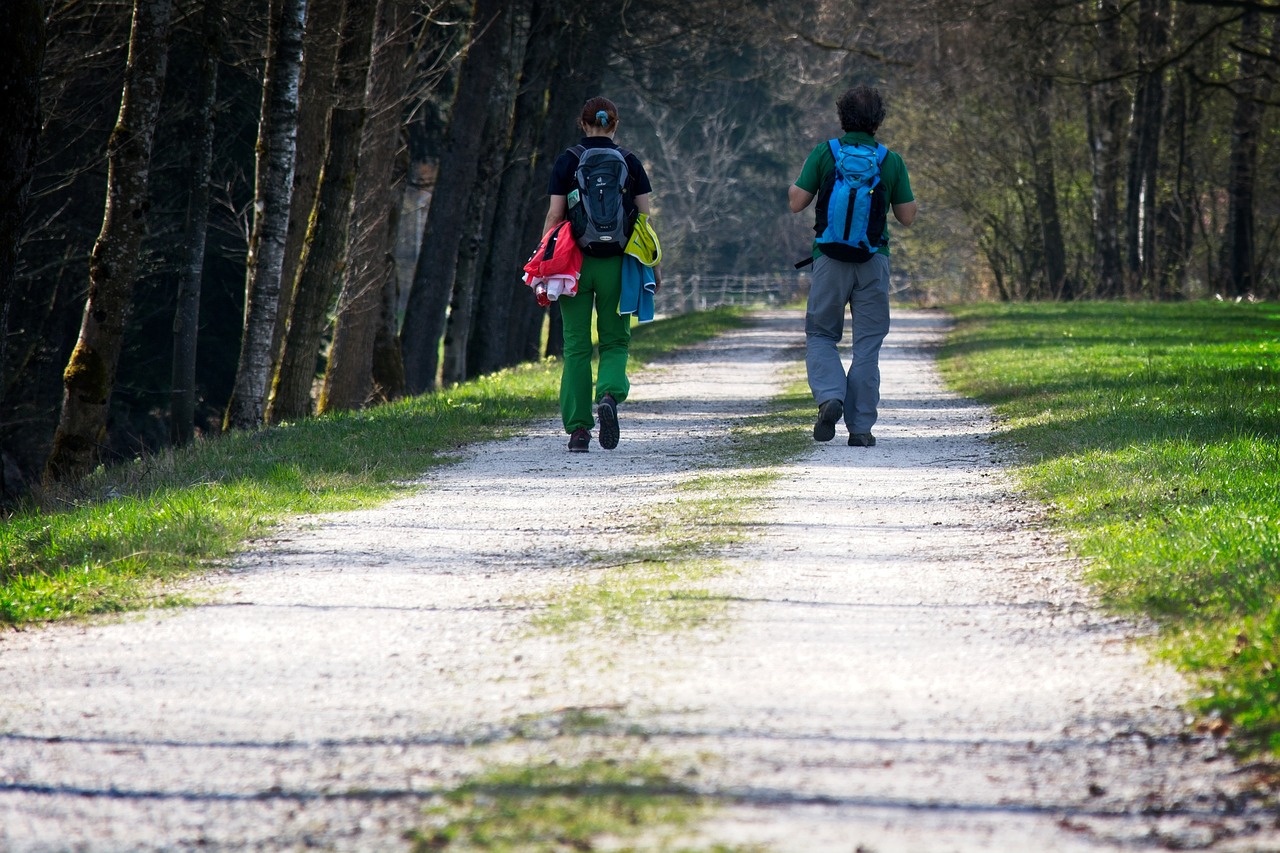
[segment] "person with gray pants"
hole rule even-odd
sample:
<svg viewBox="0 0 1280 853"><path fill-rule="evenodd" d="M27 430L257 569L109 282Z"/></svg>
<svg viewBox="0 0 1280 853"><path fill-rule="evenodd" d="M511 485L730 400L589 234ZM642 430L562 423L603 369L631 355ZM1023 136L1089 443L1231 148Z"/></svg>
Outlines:
<svg viewBox="0 0 1280 853"><path fill-rule="evenodd" d="M872 429L877 419L880 379L878 361L880 348L889 328L889 257L887 222L877 250L864 262L840 260L824 254L815 239L812 255L813 267L806 313L806 365L809 384L819 411L812 435L819 442L833 439L836 425L843 415L849 434L849 446L872 447L876 442ZM862 85L846 91L836 103L843 133L838 145L878 146L874 136L886 114L879 91ZM879 166L879 186L897 222L908 227L915 219L917 207L905 165L899 153L887 150ZM790 211L798 213L808 207L835 171L834 143L822 142L810 152L796 181L788 189ZM837 348L843 336L846 305L852 317L852 363L846 374Z"/></svg>

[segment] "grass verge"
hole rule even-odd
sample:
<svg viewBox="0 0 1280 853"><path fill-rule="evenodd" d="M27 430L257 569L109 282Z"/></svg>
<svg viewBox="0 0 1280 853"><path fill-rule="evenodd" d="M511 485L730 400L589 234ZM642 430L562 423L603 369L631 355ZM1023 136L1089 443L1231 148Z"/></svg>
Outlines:
<svg viewBox="0 0 1280 853"><path fill-rule="evenodd" d="M991 403L1006 420L1000 438L1022 450L1018 476L1032 494L1046 503L1088 565L1088 577L1111 605L1122 611L1154 617L1160 623L1162 651L1195 677L1204 689L1193 705L1207 727L1233 729L1243 749L1280 754L1280 431L1280 305L1202 302L1177 304L980 305L955 310L958 325L941 357L943 372L957 389Z"/></svg>
<svg viewBox="0 0 1280 853"><path fill-rule="evenodd" d="M27 507L0 521L0 624L12 625L185 602L164 589L164 581L186 576L230 555L289 516L370 506L404 492L410 481L468 441L490 438L557 411L559 361L549 361L511 369L452 388L363 411L330 415L250 433L234 433L128 464L99 470L73 491L61 492L55 509ZM724 310L687 315L638 327L633 336L632 356L637 366L746 322L742 311Z"/></svg>

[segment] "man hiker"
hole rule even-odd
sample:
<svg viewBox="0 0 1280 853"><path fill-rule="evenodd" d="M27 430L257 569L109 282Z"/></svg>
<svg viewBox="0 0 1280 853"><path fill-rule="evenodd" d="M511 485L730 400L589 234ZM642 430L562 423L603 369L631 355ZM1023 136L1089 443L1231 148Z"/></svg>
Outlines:
<svg viewBox="0 0 1280 853"><path fill-rule="evenodd" d="M890 208L900 225L912 225L917 209L903 158L878 143L874 136L886 114L878 89L860 85L845 92L836 102L843 136L814 146L788 193L790 210L798 214L818 197L813 256L797 266L813 263L806 315L806 366L809 384L820 411L812 433L816 441L831 441L842 415L849 430L849 446L872 447L876 442L872 429L876 421L880 381L878 361L880 348L889 328L889 247L885 211ZM845 306L849 307L852 319L852 363L846 375L837 347L843 333Z"/></svg>

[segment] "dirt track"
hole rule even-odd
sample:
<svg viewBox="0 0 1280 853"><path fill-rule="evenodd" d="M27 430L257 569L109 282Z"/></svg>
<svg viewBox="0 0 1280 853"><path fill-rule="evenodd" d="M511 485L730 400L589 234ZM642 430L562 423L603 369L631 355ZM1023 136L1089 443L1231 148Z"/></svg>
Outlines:
<svg viewBox="0 0 1280 853"><path fill-rule="evenodd" d="M702 841L759 842L779 851L1080 851L1157 849L1280 850L1274 819L1237 795L1249 782L1208 738L1186 738L1179 708L1187 687L1142 654L1135 627L1099 614L1075 579L1077 568L1008 487L986 409L942 391L930 361L944 318L900 311L882 359L884 398L875 449L816 444L774 482L748 545L730 553L732 568L709 583L729 603L727 618L701 629L622 637L597 627L568 636L527 630L539 600L596 576L584 554L634 544L634 514L670 499L672 488L725 446L729 426L762 407L803 335L795 312L762 315L759 323L635 378L618 451L568 455L558 425L548 422L515 439L471 448L459 463L432 473L420 494L378 510L308 519L243 558L234 571L195 584L212 604L96 625L0 634L0 850L398 850L431 794L494 762L524 762L609 746L625 749L641 731L645 750L696 770L696 785L725 802ZM555 735L567 709L605 709L610 725L579 737Z"/></svg>

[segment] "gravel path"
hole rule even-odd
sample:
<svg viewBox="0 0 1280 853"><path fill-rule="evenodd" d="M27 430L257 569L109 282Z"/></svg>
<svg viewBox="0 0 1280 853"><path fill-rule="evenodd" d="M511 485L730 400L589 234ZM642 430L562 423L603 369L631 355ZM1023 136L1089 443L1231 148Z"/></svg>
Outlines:
<svg viewBox="0 0 1280 853"><path fill-rule="evenodd" d="M780 312L637 377L618 450L569 456L556 423L539 424L524 436L469 449L458 463L429 474L421 493L382 508L302 520L241 559L233 570L193 585L211 604L97 624L0 634L0 851L400 849L431 794L495 762L526 762L632 742L696 772L696 786L724 800L702 841L758 842L776 851L1081 851L1157 849L1280 850L1274 817L1241 795L1251 781L1208 739L1185 736L1179 709L1187 686L1142 654L1134 626L1100 615L1076 581L1076 567L1011 489L992 444L990 412L941 390L930 359L945 319L906 311L898 313L882 360L884 398L875 449L814 444L771 485L748 543L730 552L731 569L702 584L730 603L727 617L700 628L638 635L594 626L565 635L528 629L541 601L601 575L590 553L632 547L649 516L730 441L727 430L778 391L802 337L800 315ZM611 721L605 729L575 736L563 724L575 709L590 709Z"/></svg>

